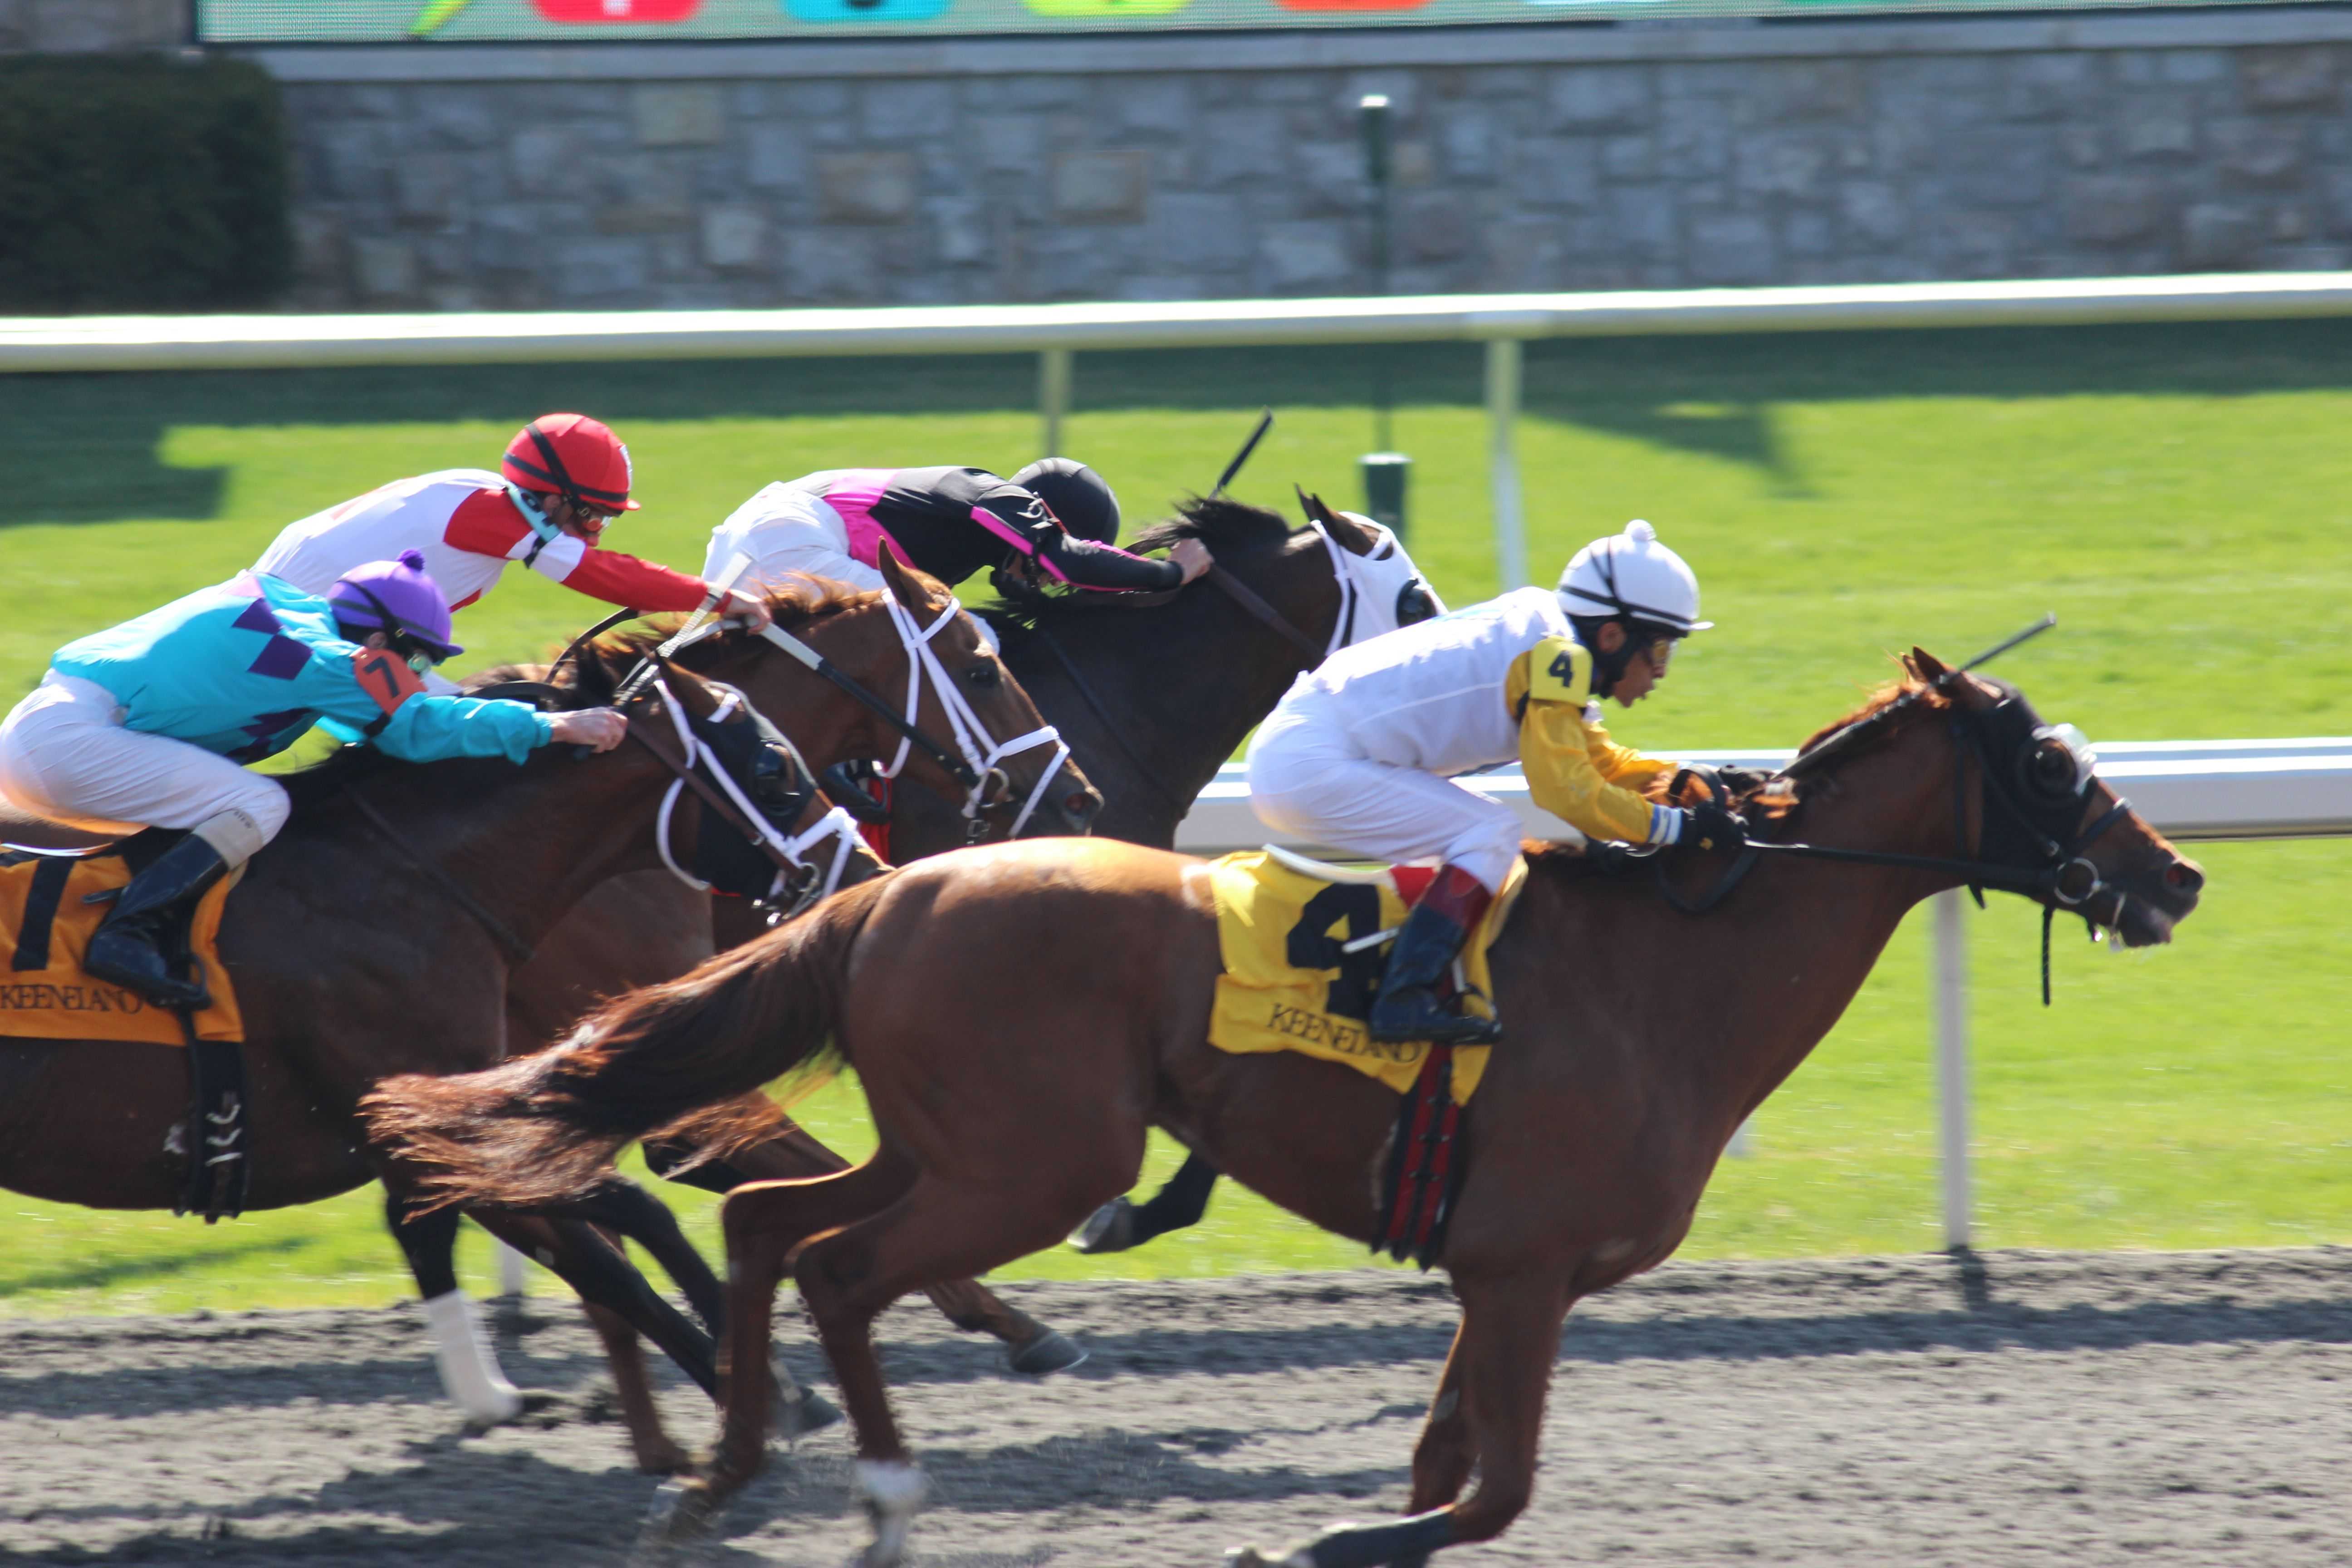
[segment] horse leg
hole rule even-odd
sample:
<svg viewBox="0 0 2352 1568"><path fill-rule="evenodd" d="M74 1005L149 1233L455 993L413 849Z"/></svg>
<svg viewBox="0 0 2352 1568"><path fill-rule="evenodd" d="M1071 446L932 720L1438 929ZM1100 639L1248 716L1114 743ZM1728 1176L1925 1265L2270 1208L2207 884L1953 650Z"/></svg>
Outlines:
<svg viewBox="0 0 2352 1568"><path fill-rule="evenodd" d="M829 1356L857 1436L858 1480L875 1531L861 1568L893 1568L903 1561L908 1527L927 1488L921 1471L908 1460L871 1342L872 1321L893 1300L948 1269L979 1268L1046 1247L1095 1200L1069 1171L1043 1172L1037 1191L982 1188L926 1175L889 1205L854 1224L814 1235L792 1258L794 1276ZM1100 1163L1104 1180L1091 1190L1097 1194L1131 1178L1132 1167L1114 1146ZM1057 1213L1055 1199L1074 1192L1079 1195L1076 1207Z"/></svg>
<svg viewBox="0 0 2352 1568"><path fill-rule="evenodd" d="M1209 1197L1219 1173L1204 1157L1194 1152L1151 1199L1139 1205L1122 1194L1101 1206L1067 1240L1076 1250L1090 1256L1115 1253L1139 1247L1165 1234L1198 1224L1205 1215Z"/></svg>
<svg viewBox="0 0 2352 1568"><path fill-rule="evenodd" d="M616 1247L584 1221L487 1210L473 1215L487 1229L555 1272L589 1303L611 1309L649 1338L707 1393L716 1396L719 1383L713 1338L665 1300Z"/></svg>
<svg viewBox="0 0 2352 1568"><path fill-rule="evenodd" d="M583 1310L602 1342L612 1373L635 1463L643 1473L667 1476L688 1472L692 1467L691 1456L667 1433L651 1385L639 1336L625 1318L605 1307L583 1302Z"/></svg>
<svg viewBox="0 0 2352 1568"><path fill-rule="evenodd" d="M424 1318L432 1339L436 1366L446 1394L462 1411L470 1426L488 1427L511 1419L525 1408L524 1397L504 1374L482 1323L479 1306L458 1287L454 1266L454 1248L462 1216L457 1209L445 1207L423 1214L410 1196L392 1187L385 1188L385 1217L418 1285Z"/></svg>
<svg viewBox="0 0 2352 1568"><path fill-rule="evenodd" d="M1467 1443L1478 1464L1479 1480L1469 1500L1381 1525L1338 1525L1290 1554L1270 1558L1247 1548L1228 1556L1229 1568L1422 1568L1429 1554L1444 1547L1493 1539L1522 1511L1531 1497L1545 1398L1570 1299L1563 1285L1553 1279L1505 1279L1456 1283L1465 1314L1445 1381L1456 1384L1467 1419Z"/></svg>
<svg viewBox="0 0 2352 1568"><path fill-rule="evenodd" d="M691 1158L692 1149L677 1140L647 1142L644 1146L649 1166L659 1175L723 1194L754 1180L801 1180L830 1174L848 1168L850 1163L788 1119L775 1134L723 1160L714 1160L679 1169ZM990 1332L1006 1346L1005 1363L1012 1371L1039 1376L1080 1365L1087 1352L1066 1336L1003 1301L975 1280L966 1279L925 1287L925 1293L942 1314L961 1331Z"/></svg>
<svg viewBox="0 0 2352 1568"><path fill-rule="evenodd" d="M707 1472L658 1501L650 1529L658 1539L673 1541L702 1532L729 1500L757 1474L764 1458L772 1384L767 1375L774 1299L788 1260L808 1237L850 1225L896 1203L913 1182L913 1166L886 1147L866 1163L812 1181L752 1183L730 1193L720 1211L728 1257L727 1325L723 1346L720 1435ZM846 1384L841 1389L861 1437L869 1426ZM835 1358L837 1379L843 1363Z"/></svg>
<svg viewBox="0 0 2352 1568"><path fill-rule="evenodd" d="M1459 1328L1413 1455L1412 1492L1406 1513L1418 1514L1454 1502L1466 1483L1476 1457L1462 1397L1465 1334Z"/></svg>

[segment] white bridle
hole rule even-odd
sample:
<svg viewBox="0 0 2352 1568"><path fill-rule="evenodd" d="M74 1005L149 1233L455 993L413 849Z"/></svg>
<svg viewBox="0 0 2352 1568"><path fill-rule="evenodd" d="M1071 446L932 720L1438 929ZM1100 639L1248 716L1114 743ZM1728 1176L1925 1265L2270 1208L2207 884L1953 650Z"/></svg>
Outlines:
<svg viewBox="0 0 2352 1568"><path fill-rule="evenodd" d="M859 828L845 809L835 805L814 825L795 835L783 832L750 801L726 767L707 752L688 724L681 706L665 680L655 680L680 745L683 763L688 769L708 763L706 770L761 837L799 870L814 869L805 851L830 838L835 847L820 878L813 879L794 903L793 913L835 892L859 840ZM678 864L669 848L670 826L675 806L687 783L682 775L673 781L663 798L656 823L656 840L661 861L676 878L698 891L709 891L710 884L697 878ZM709 719L722 723L742 700L739 692L727 691ZM785 874L779 869L770 897L782 889Z"/></svg>
<svg viewBox="0 0 2352 1568"><path fill-rule="evenodd" d="M997 763L1008 757L1049 742L1056 749L1053 762L1042 771L1006 837L1016 839L1072 752L1054 725L1046 724L1009 741L996 742L937 658L930 640L962 612L952 595L940 615L926 627L894 595L885 595L884 601L908 657L908 679L904 717L909 729L918 723L924 678L929 675L960 753L975 776L962 811L973 840L981 830L981 815L992 780L1002 776ZM910 759L912 736L902 732L897 753L880 774L894 779Z"/></svg>

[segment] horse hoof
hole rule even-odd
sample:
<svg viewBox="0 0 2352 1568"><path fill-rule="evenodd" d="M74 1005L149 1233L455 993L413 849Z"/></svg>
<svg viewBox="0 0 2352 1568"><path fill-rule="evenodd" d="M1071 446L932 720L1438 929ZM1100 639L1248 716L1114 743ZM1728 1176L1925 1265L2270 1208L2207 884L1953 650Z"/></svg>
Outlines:
<svg viewBox="0 0 2352 1568"><path fill-rule="evenodd" d="M1125 1251L1134 1247L1134 1205L1123 1194L1102 1205L1068 1238L1068 1244L1082 1255L1100 1255Z"/></svg>
<svg viewBox="0 0 2352 1568"><path fill-rule="evenodd" d="M842 1411L813 1390L803 1389L798 1400L786 1402L779 1407L775 1435L789 1441L810 1435L838 1424L843 1419Z"/></svg>
<svg viewBox="0 0 2352 1568"><path fill-rule="evenodd" d="M706 1482L675 1478L658 1487L639 1539L639 1557L708 1536L721 1510Z"/></svg>
<svg viewBox="0 0 2352 1568"><path fill-rule="evenodd" d="M1310 1555L1303 1550L1282 1556L1266 1556L1252 1546L1229 1550L1224 1556L1224 1568L1316 1568Z"/></svg>
<svg viewBox="0 0 2352 1568"><path fill-rule="evenodd" d="M1007 1347L1006 1363L1013 1372L1034 1376L1041 1376L1073 1368L1087 1361L1088 1353L1083 1347L1058 1331L1048 1329L1017 1347Z"/></svg>

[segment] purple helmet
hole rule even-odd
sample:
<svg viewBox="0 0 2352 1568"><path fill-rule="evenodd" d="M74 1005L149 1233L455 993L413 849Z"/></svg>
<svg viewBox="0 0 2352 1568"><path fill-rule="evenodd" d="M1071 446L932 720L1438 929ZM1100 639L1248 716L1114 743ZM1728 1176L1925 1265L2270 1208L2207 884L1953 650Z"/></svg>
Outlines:
<svg viewBox="0 0 2352 1568"><path fill-rule="evenodd" d="M442 589L425 571L423 553L414 549L403 552L398 561L380 561L365 563L341 576L325 595L340 621L352 626L376 627L396 635L404 634L449 658L464 650L450 641L452 612Z"/></svg>

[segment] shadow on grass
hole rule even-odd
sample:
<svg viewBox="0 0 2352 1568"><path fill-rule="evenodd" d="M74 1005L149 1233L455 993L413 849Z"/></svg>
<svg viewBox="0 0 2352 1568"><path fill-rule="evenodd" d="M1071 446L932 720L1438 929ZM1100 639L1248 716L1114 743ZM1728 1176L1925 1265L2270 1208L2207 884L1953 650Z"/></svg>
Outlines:
<svg viewBox="0 0 2352 1568"><path fill-rule="evenodd" d="M626 432L631 421L1028 412L1037 403L1034 363L1024 355L995 355L21 376L0 378L0 492L11 496L6 522L215 517L224 498L225 470L165 466L160 446L175 426L354 426L467 421L514 424L549 408L586 407ZM1769 416L1771 403L1922 396L2038 397L2082 394L2232 395L2352 386L2352 321L2315 321L2147 326L1557 340L1528 346L1525 398L1528 414L1763 468L1787 486L1801 487L1778 450ZM1399 405L1476 407L1482 401L1481 352L1475 344L1442 343L1085 353L1077 358L1074 400L1078 410L1362 406L1385 371Z"/></svg>
<svg viewBox="0 0 2352 1568"><path fill-rule="evenodd" d="M190 1270L299 1250L312 1244L310 1238L295 1236L256 1240L226 1247L208 1247L186 1253L81 1263L24 1276L0 1276L0 1300L33 1292L49 1290L101 1290L180 1275Z"/></svg>

